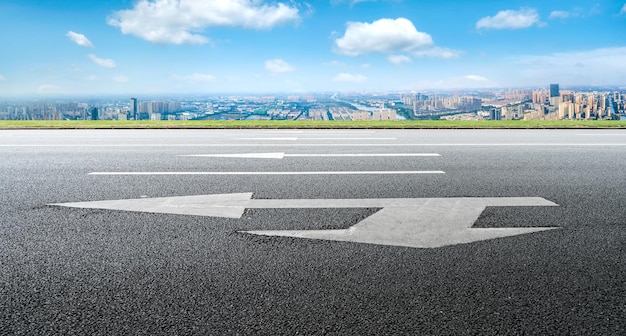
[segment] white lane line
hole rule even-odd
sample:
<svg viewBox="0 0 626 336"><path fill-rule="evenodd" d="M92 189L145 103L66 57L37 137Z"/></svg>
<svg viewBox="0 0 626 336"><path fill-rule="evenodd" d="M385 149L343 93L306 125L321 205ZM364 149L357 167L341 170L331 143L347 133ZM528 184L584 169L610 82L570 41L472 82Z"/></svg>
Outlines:
<svg viewBox="0 0 626 336"><path fill-rule="evenodd" d="M305 132L303 131L268 131L266 132L258 132L245 134L246 136L255 135L276 134L280 135L281 134L302 134Z"/></svg>
<svg viewBox="0 0 626 336"><path fill-rule="evenodd" d="M247 140L256 141L260 140L265 141L286 141L309 140L356 140L360 141L365 140L397 140L397 138L390 137L384 138L376 138L368 137L364 138L350 137L261 137L257 138L233 138L233 140Z"/></svg>
<svg viewBox="0 0 626 336"><path fill-rule="evenodd" d="M184 157L197 157L218 158L238 158L261 159L283 159L285 155L284 153L246 153L242 154L208 154L186 155L177 155Z"/></svg>
<svg viewBox="0 0 626 336"><path fill-rule="evenodd" d="M597 133L599 134L593 133L589 133L585 134L575 134L578 136L626 136L626 133L611 133L603 134Z"/></svg>
<svg viewBox="0 0 626 336"><path fill-rule="evenodd" d="M514 143L510 144L476 143L430 143L409 144L395 143L388 144L374 143L331 143L333 144L325 143L315 144L311 143L303 144L259 144L235 144L231 143L225 144L173 144L155 143L153 144L56 144L0 144L0 147L13 147L20 148L27 147L58 148L73 147L96 148L113 148L134 147L138 148L161 147L227 147L426 147L430 146L437 147L561 147L622 146L626 146L626 143Z"/></svg>
<svg viewBox="0 0 626 336"><path fill-rule="evenodd" d="M335 136L339 135L344 136L366 136L376 134L373 132L316 132L308 131L299 133L305 136L319 135L326 136Z"/></svg>
<svg viewBox="0 0 626 336"><path fill-rule="evenodd" d="M296 137L264 137L262 138L233 138L233 140L238 140L257 141L295 141L299 139Z"/></svg>
<svg viewBox="0 0 626 336"><path fill-rule="evenodd" d="M257 137L257 136L261 137L269 135L277 136L284 135L297 135L312 136L316 135L329 136L335 136L339 135L344 136L366 136L376 134L373 132L323 132L301 131L269 131L265 132L239 133L225 133L217 138L234 137Z"/></svg>
<svg viewBox="0 0 626 336"><path fill-rule="evenodd" d="M197 157L220 158L244 158L267 159L282 159L286 157L439 157L441 154L433 153L372 153L350 154L288 154L278 152L280 153L253 153L231 154L204 154L182 155L178 155L185 157Z"/></svg>
<svg viewBox="0 0 626 336"><path fill-rule="evenodd" d="M352 137L307 137L299 137L298 140L360 140L358 141L365 140L398 140L397 138L393 137L381 137L377 138L367 137L362 138Z"/></svg>
<svg viewBox="0 0 626 336"><path fill-rule="evenodd" d="M105 175L112 176L140 176L163 175L407 175L430 174L446 174L442 171L299 171L288 171L284 172L92 172L87 175L97 175L101 176Z"/></svg>

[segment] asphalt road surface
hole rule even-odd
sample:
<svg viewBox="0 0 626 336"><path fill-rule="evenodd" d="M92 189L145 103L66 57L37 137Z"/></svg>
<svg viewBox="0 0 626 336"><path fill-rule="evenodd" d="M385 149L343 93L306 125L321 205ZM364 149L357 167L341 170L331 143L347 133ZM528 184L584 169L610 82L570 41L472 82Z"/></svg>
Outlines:
<svg viewBox="0 0 626 336"><path fill-rule="evenodd" d="M625 130L42 130L0 131L0 335L188 335L249 334L354 335L622 335L626 334L626 136ZM547 228L543 231L429 248L252 234L246 231L346 229L386 211L382 203L349 200L364 199L497 198L542 198L559 206L487 206L473 223L473 228ZM258 206L245 209L240 218L61 206L52 204L135 199L249 193ZM371 226L387 225L384 218ZM286 204L285 209L264 204Z"/></svg>

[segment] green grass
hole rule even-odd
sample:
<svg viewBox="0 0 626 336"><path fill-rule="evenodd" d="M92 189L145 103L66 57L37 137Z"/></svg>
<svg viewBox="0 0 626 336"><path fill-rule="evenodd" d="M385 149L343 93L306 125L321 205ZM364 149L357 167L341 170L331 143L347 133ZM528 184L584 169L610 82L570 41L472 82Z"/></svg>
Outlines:
<svg viewBox="0 0 626 336"><path fill-rule="evenodd" d="M0 129L236 129L240 128L257 129L300 128L339 129L416 129L443 128L447 129L502 128L626 128L626 121L583 120L569 121L457 121L435 120L391 121L275 121L260 120L240 121L235 120L219 121L208 120L198 121L117 121L113 120L93 121L28 121L2 120L0 124Z"/></svg>

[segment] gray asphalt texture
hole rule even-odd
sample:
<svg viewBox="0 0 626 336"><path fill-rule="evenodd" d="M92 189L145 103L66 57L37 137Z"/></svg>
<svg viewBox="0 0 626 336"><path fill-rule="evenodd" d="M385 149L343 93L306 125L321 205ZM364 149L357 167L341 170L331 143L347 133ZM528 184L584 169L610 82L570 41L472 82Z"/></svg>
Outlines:
<svg viewBox="0 0 626 336"><path fill-rule="evenodd" d="M625 335L626 331L626 130L106 130L4 131L0 136L0 335L319 335ZM559 226L557 230L433 249L423 249L277 237L262 237L237 232L244 230L315 229L348 228L379 209L247 209L242 219L230 219L57 207L46 204L114 199L231 193L254 192L254 198L283 199L317 198L544 197L560 207L488 207L473 227ZM92 176L90 172L123 171L327 171L333 170L443 170L444 175L242 176ZM248 159L183 157L179 154L252 153L440 153L441 157ZM295 140L261 140L261 138L299 137ZM387 140L348 140L352 138L398 138Z"/></svg>

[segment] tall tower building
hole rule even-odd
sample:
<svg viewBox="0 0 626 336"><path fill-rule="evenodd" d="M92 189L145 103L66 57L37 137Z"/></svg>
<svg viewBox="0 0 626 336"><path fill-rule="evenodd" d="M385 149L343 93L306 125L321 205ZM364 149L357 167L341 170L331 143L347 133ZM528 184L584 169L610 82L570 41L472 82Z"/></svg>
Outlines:
<svg viewBox="0 0 626 336"><path fill-rule="evenodd" d="M137 98L130 98L130 111L132 116L134 120L137 120L138 115L137 114Z"/></svg>
<svg viewBox="0 0 626 336"><path fill-rule="evenodd" d="M91 120L99 120L98 109L99 108L93 107L90 111L91 116Z"/></svg>
<svg viewBox="0 0 626 336"><path fill-rule="evenodd" d="M557 84L550 84L549 97L549 105L550 105L556 108L554 109L558 109L561 99L559 89L559 85Z"/></svg>
<svg viewBox="0 0 626 336"><path fill-rule="evenodd" d="M559 88L559 84L550 84L550 97L559 97L560 95Z"/></svg>

